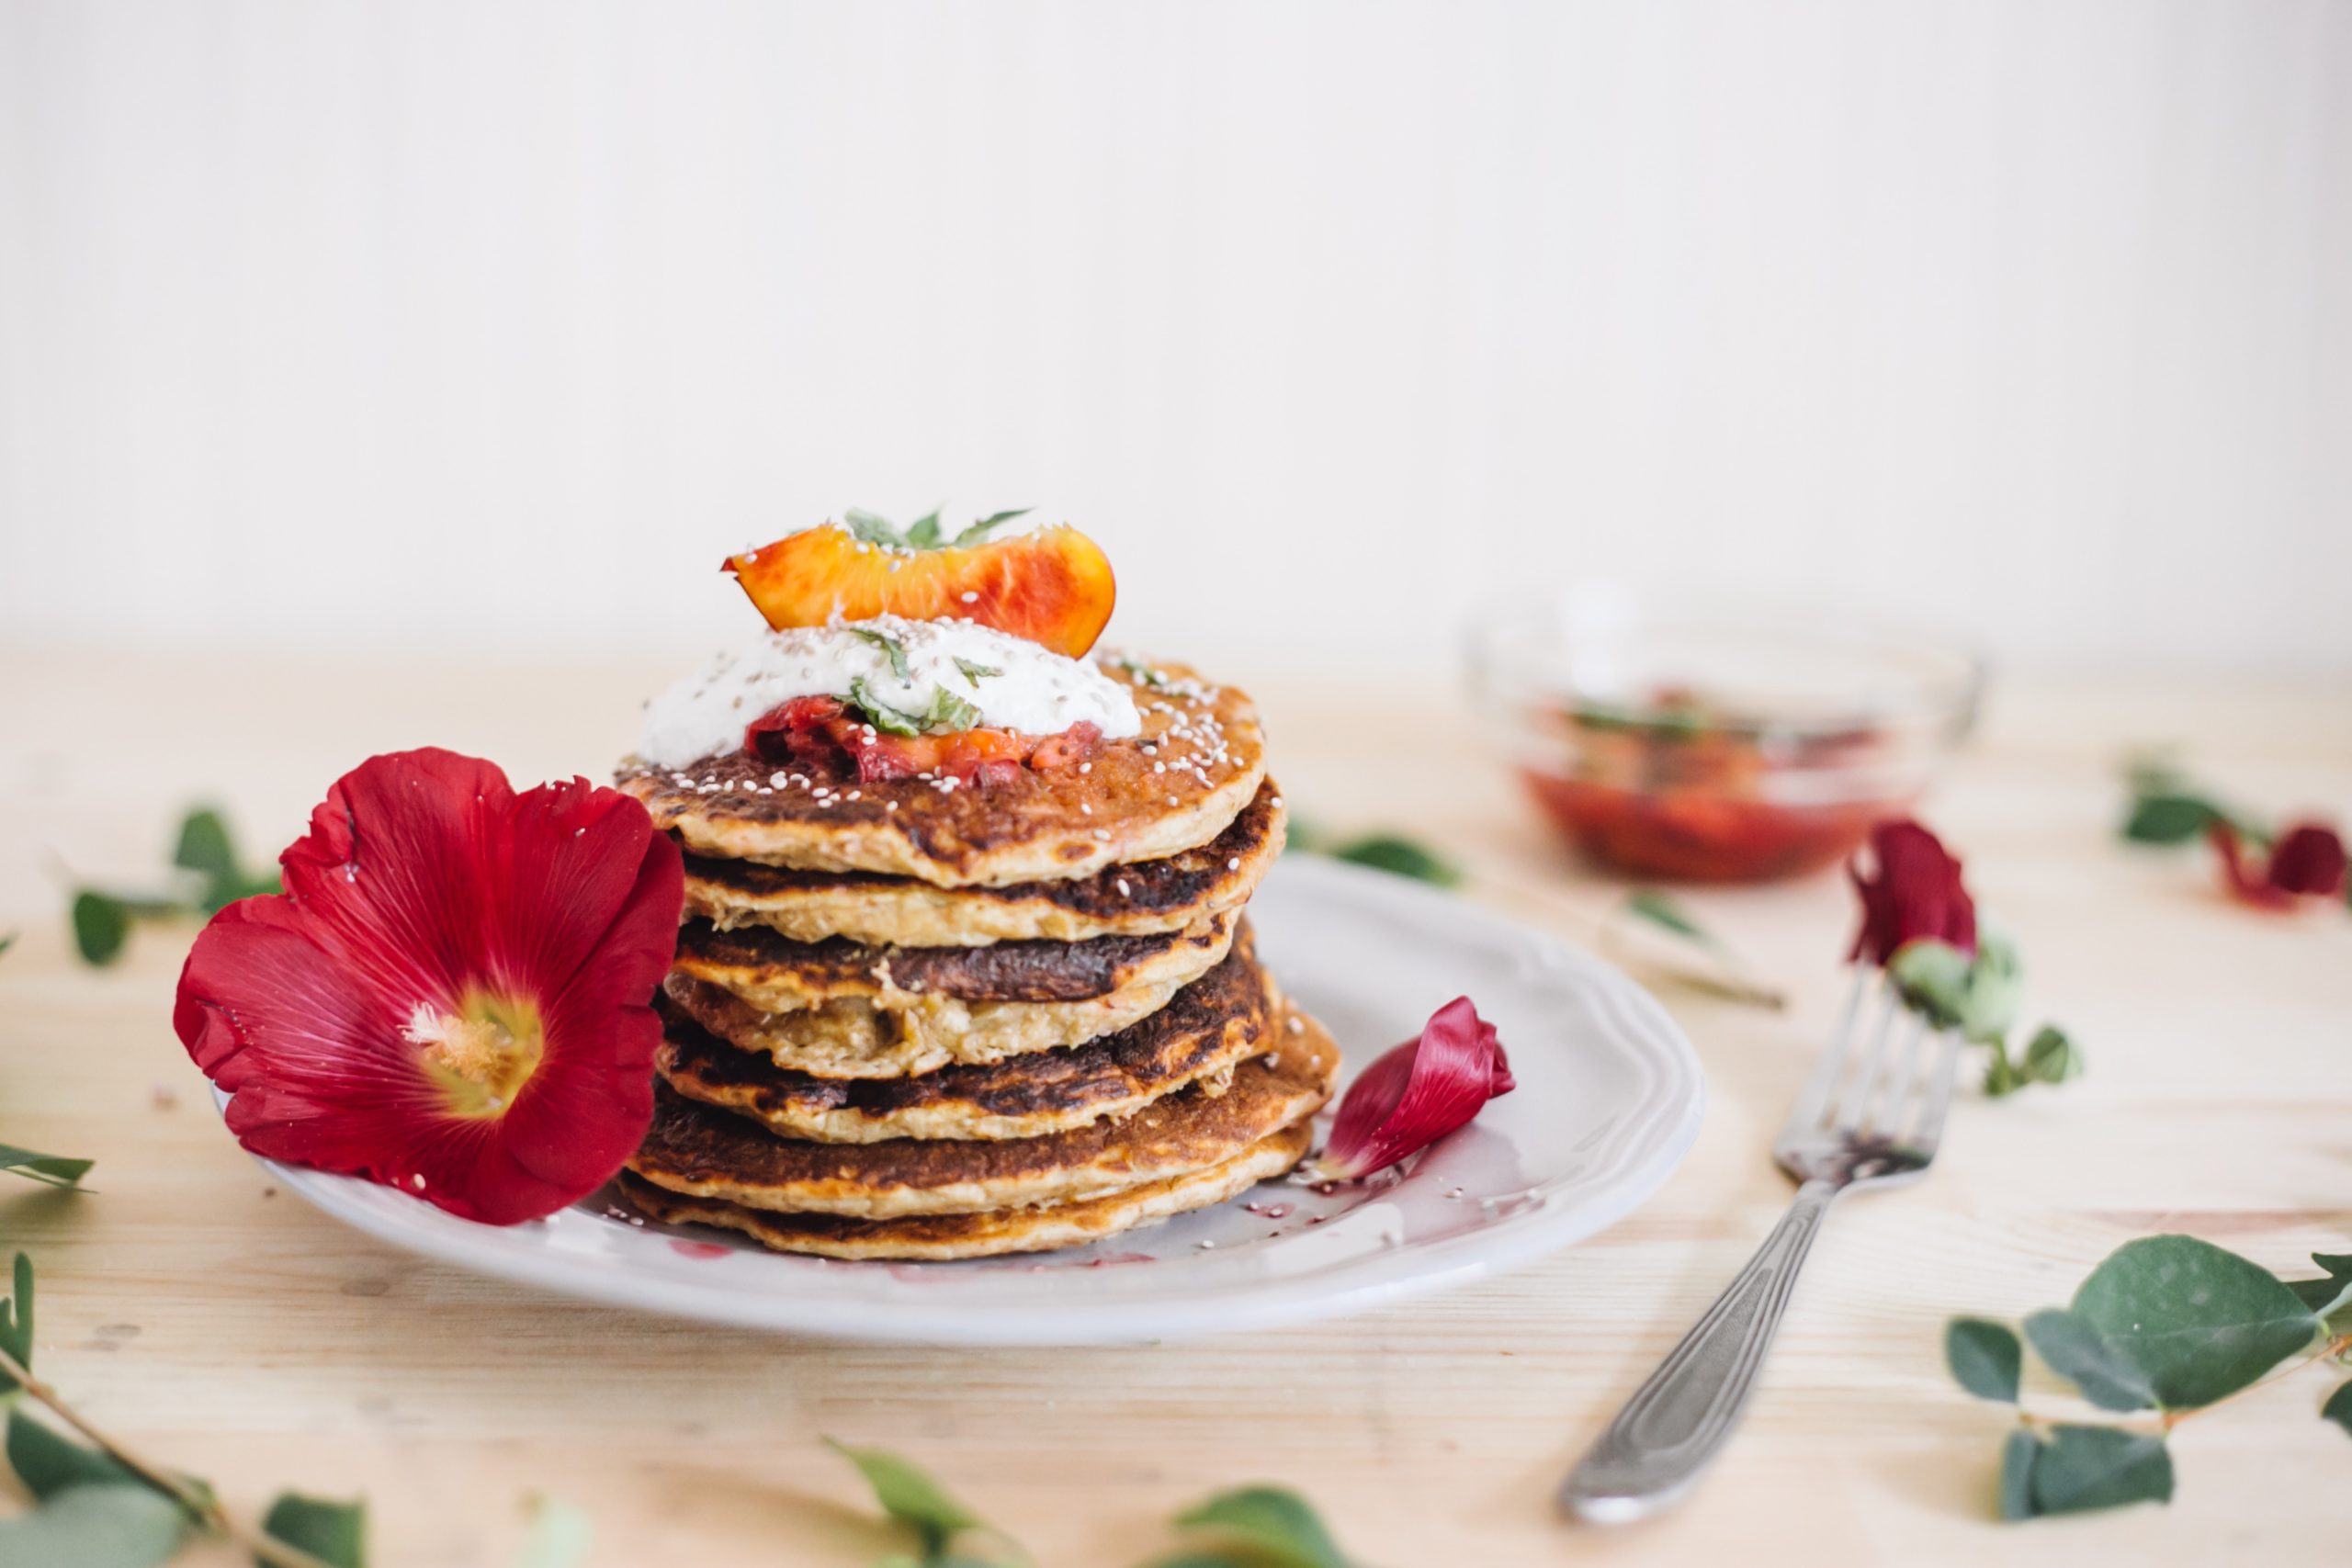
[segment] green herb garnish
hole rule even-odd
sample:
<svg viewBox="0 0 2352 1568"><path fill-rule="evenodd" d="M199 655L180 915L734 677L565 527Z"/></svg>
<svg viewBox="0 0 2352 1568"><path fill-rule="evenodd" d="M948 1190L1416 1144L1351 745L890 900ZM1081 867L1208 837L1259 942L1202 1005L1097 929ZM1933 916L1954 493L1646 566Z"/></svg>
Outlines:
<svg viewBox="0 0 2352 1568"><path fill-rule="evenodd" d="M911 737L922 734L924 720L883 702L873 694L863 676L853 678L847 701L865 714L868 722L877 728L895 735Z"/></svg>
<svg viewBox="0 0 2352 1568"><path fill-rule="evenodd" d="M896 639L880 631L860 626L845 627L854 635L886 651L893 676L899 681L910 680L910 665L904 646Z"/></svg>
<svg viewBox="0 0 2352 1568"><path fill-rule="evenodd" d="M940 512L937 508L902 528L887 518L872 512L853 508L843 513L842 525L861 540L888 548L921 550L969 547L982 542L990 531L1009 521L1027 514L1031 508L1002 511L978 520L950 539L942 529Z"/></svg>
<svg viewBox="0 0 2352 1568"><path fill-rule="evenodd" d="M976 663L959 657L954 657L953 661L957 669L977 686L978 682L984 678L1001 676L1004 672L1001 669Z"/></svg>
<svg viewBox="0 0 2352 1568"><path fill-rule="evenodd" d="M928 728L933 731L964 731L978 727L981 716L978 707L943 686L936 688L931 711L928 716Z"/></svg>

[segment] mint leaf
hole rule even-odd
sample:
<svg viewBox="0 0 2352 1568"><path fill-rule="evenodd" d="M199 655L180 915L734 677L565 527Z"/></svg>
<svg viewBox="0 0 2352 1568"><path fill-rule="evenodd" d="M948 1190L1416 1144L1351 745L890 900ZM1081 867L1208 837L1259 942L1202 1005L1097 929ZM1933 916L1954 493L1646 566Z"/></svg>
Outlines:
<svg viewBox="0 0 2352 1568"><path fill-rule="evenodd" d="M1464 878L1460 868L1445 857L1410 839L1390 834L1372 834L1341 843L1327 852L1334 858L1443 887L1456 886Z"/></svg>
<svg viewBox="0 0 2352 1568"><path fill-rule="evenodd" d="M910 680L909 660L905 649L900 642L886 634L870 628L852 626L845 628L854 635L875 645L886 652L893 676L899 681Z"/></svg>
<svg viewBox="0 0 2352 1568"><path fill-rule="evenodd" d="M2143 795L2135 800L2119 831L2126 841L2153 845L2178 844L2203 836L2215 822L2228 821L2226 814L2211 802L2187 792Z"/></svg>
<svg viewBox="0 0 2352 1568"><path fill-rule="evenodd" d="M976 522L958 534L953 541L955 547L963 547L978 544L983 541L988 534L1003 524L1028 514L1034 508L1023 507L997 513Z"/></svg>
<svg viewBox="0 0 2352 1568"><path fill-rule="evenodd" d="M0 1568L147 1568L167 1561L178 1552L187 1530L187 1517L175 1501L141 1484L78 1484L60 1492L31 1512L0 1521Z"/></svg>
<svg viewBox="0 0 2352 1568"><path fill-rule="evenodd" d="M124 901L110 895L87 889L78 892L73 902L70 919L77 950L85 963L101 966L114 963L124 948L130 931L130 911Z"/></svg>
<svg viewBox="0 0 2352 1568"><path fill-rule="evenodd" d="M19 1251L15 1258L12 1297L0 1302L0 1346L20 1369L30 1371L32 1364L34 1321L34 1269L28 1256ZM0 1371L0 1395L16 1391L20 1386L15 1377L6 1371Z"/></svg>
<svg viewBox="0 0 2352 1568"><path fill-rule="evenodd" d="M2034 1081L2054 1085L2079 1077L2084 1070L2083 1055L2068 1035L2055 1026L2046 1024L2039 1030L2026 1047L2023 1069L2024 1076Z"/></svg>
<svg viewBox="0 0 2352 1568"><path fill-rule="evenodd" d="M906 541L895 525L878 514L854 508L843 512L842 524L854 536L870 544L891 548L906 548Z"/></svg>
<svg viewBox="0 0 2352 1568"><path fill-rule="evenodd" d="M1649 921L1703 946L1715 948L1719 946L1715 939L1666 894L1657 889L1636 889L1627 896L1623 905L1627 913Z"/></svg>
<svg viewBox="0 0 2352 1568"><path fill-rule="evenodd" d="M365 1500L347 1503L319 1499L289 1492L280 1494L272 1503L261 1524L264 1533L304 1551L336 1568L367 1568Z"/></svg>
<svg viewBox="0 0 2352 1568"><path fill-rule="evenodd" d="M2324 1404L2320 1413L2323 1418L2337 1425L2348 1434L2352 1434L2352 1381L2337 1386Z"/></svg>
<svg viewBox="0 0 2352 1568"><path fill-rule="evenodd" d="M826 1436L821 1441L855 1465L874 1493L877 1503L890 1517L913 1529L920 1538L925 1560L935 1560L944 1553L954 1535L984 1525L980 1518L952 1497L924 1471L899 1455L878 1448L855 1448Z"/></svg>
<svg viewBox="0 0 2352 1568"><path fill-rule="evenodd" d="M1965 1391L1981 1399L2015 1404L2018 1396L2022 1355L2018 1336L2004 1325L1982 1319L1956 1318L1949 1324L1946 1336L1946 1360L1954 1378Z"/></svg>
<svg viewBox="0 0 2352 1568"><path fill-rule="evenodd" d="M2071 1305L2075 1314L2089 1323L2116 1353L2141 1371L2160 1405L2170 1410L2198 1409L2248 1385L2313 1340L2320 1321L2286 1284L2248 1259L2188 1235L2165 1235L2130 1242L2109 1256L2079 1288Z"/></svg>
<svg viewBox="0 0 2352 1568"><path fill-rule="evenodd" d="M908 737L919 736L922 730L922 720L882 702L872 694L863 677L853 678L848 702L862 711L876 728L894 735Z"/></svg>
<svg viewBox="0 0 2352 1568"><path fill-rule="evenodd" d="M2004 1443L1999 1480L1998 1516L2007 1522L2030 1518L2034 1513L2031 1488L2033 1469L2041 1450L2042 1444L2030 1430L2020 1427L2012 1431Z"/></svg>
<svg viewBox="0 0 2352 1568"><path fill-rule="evenodd" d="M909 547L918 549L930 549L938 547L942 541L939 511L933 510L909 526L905 532L905 542Z"/></svg>
<svg viewBox="0 0 2352 1568"><path fill-rule="evenodd" d="M1168 678L1160 671L1130 656L1117 654L1109 660L1114 666L1146 686L1155 690L1166 688L1170 683Z"/></svg>
<svg viewBox="0 0 2352 1568"><path fill-rule="evenodd" d="M0 1168L51 1185L69 1188L74 1186L94 1165L94 1160L51 1156L0 1144Z"/></svg>
<svg viewBox="0 0 2352 1568"><path fill-rule="evenodd" d="M1268 1568L1353 1568L1312 1506L1295 1492L1274 1486L1256 1485L1218 1494L1178 1515L1174 1522L1181 1529L1201 1532L1240 1550L1235 1561L1261 1562ZM1204 1556L1196 1559L1205 1563L1217 1559Z"/></svg>
<svg viewBox="0 0 2352 1568"><path fill-rule="evenodd" d="M582 1510L560 1499L549 1497L535 1498L535 1511L531 1529L514 1568L574 1568L585 1559L594 1540L594 1523Z"/></svg>
<svg viewBox="0 0 2352 1568"><path fill-rule="evenodd" d="M2140 1368L2109 1344L2092 1322L2075 1313L2051 1308L2026 1318L2024 1327L2038 1354L2052 1371L2075 1382L2086 1400L2103 1410L2127 1412L2148 1408L2155 1404L2154 1392Z"/></svg>
<svg viewBox="0 0 2352 1568"><path fill-rule="evenodd" d="M926 727L934 732L943 730L962 731L976 728L980 722L980 712L976 705L942 686L935 689L933 701Z"/></svg>
<svg viewBox="0 0 2352 1568"><path fill-rule="evenodd" d="M2162 1438L2104 1427L2064 1425L2053 1427L2032 1464L2030 1483L2033 1511L2040 1516L2092 1511L2144 1501L2169 1502L2173 1492L2174 1477L2169 1451Z"/></svg>
<svg viewBox="0 0 2352 1568"><path fill-rule="evenodd" d="M1005 672L1001 669L976 663L956 656L952 660L958 671L976 685L981 679L1001 676Z"/></svg>

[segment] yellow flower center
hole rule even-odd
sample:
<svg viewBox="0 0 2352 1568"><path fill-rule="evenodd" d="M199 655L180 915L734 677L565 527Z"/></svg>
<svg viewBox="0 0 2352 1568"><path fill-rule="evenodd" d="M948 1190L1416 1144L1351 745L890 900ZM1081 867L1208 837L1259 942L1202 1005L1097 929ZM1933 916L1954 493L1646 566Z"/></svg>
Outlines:
<svg viewBox="0 0 2352 1568"><path fill-rule="evenodd" d="M454 1011L441 1012L429 1003L418 1002L403 1032L403 1040L419 1046L427 1076L447 1098L450 1111L458 1116L475 1119L503 1116L537 1067L544 1055L544 1030L537 1007L527 999L500 996L479 989L467 992Z"/></svg>

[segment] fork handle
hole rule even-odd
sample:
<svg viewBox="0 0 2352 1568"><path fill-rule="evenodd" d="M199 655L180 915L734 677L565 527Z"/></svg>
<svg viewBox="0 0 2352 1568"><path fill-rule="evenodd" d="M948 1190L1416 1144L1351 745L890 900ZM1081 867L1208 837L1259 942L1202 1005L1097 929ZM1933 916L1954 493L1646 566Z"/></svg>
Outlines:
<svg viewBox="0 0 2352 1568"><path fill-rule="evenodd" d="M1556 1493L1560 1506L1581 1519L1607 1523L1641 1518L1677 1501L1690 1488L1733 1431L1761 1368L1815 1235L1843 1184L1816 1179L1801 1185L1792 1205L1747 1265L1628 1402Z"/></svg>

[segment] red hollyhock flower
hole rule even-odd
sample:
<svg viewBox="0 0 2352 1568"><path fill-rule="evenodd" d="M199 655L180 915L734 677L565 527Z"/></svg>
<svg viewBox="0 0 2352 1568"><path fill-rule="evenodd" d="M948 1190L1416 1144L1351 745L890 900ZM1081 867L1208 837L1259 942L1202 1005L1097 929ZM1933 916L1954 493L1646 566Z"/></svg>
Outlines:
<svg viewBox="0 0 2352 1568"><path fill-rule="evenodd" d="M652 1114L651 1063L662 1032L649 1003L673 956L683 891L681 854L632 797L575 779L516 794L497 766L443 750L375 756L335 783L307 833L281 855L287 893L244 899L220 910L198 938L180 979L174 1026L193 1059L232 1099L226 1121L244 1147L260 1156L365 1177L406 1190L463 1217L503 1224L548 1215L602 1186L639 1143Z"/></svg>
<svg viewBox="0 0 2352 1568"><path fill-rule="evenodd" d="M2346 851L2335 830L2322 824L2305 823L2290 828L2273 845L2267 860L2258 868L2251 862L2238 833L2227 821L2216 820L2207 829L2230 891L2240 900L2258 907L2281 909L2291 907L2298 897L2333 897L2344 891L2346 875Z"/></svg>
<svg viewBox="0 0 2352 1568"><path fill-rule="evenodd" d="M1976 922L1973 900L1962 884L1961 863L1947 852L1936 836L1915 821L1905 818L1880 822L1871 831L1871 848L1876 865L1876 879L1865 879L1858 862L1848 868L1862 905L1862 917L1849 959L1883 965L1908 942L1924 938L1939 940L1972 955L1977 949Z"/></svg>
<svg viewBox="0 0 2352 1568"><path fill-rule="evenodd" d="M1481 1018L1467 997L1448 1003L1432 1016L1419 1036L1384 1054L1360 1075L1342 1098L1324 1156L1316 1163L1316 1173L1328 1179L1354 1179L1383 1170L1472 1121L1489 1100L1511 1091L1516 1087L1495 1028Z"/></svg>

